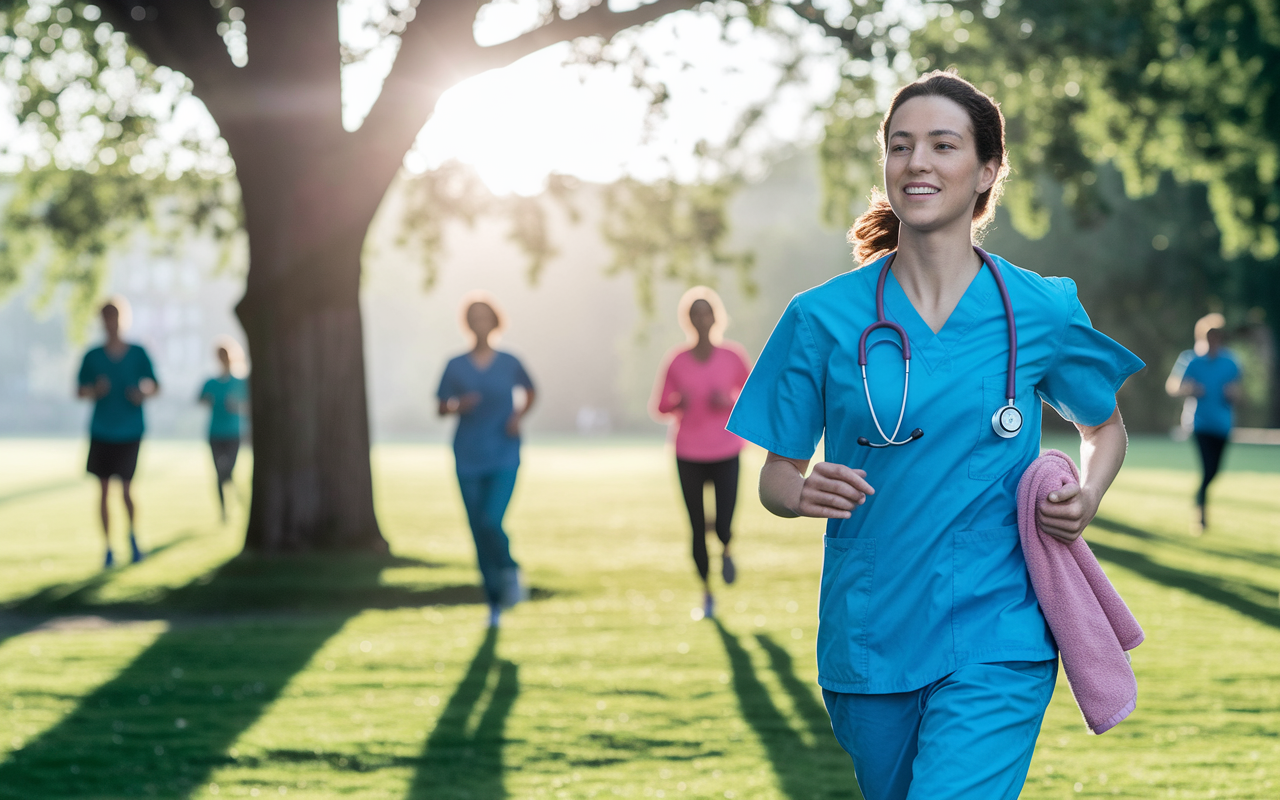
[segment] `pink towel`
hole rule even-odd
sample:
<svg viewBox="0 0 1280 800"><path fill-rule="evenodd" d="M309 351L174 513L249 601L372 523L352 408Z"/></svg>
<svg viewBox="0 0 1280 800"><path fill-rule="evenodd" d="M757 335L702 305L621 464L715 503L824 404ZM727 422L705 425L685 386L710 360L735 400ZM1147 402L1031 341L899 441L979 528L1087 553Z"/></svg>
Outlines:
<svg viewBox="0 0 1280 800"><path fill-rule="evenodd" d="M1144 640L1143 631L1106 576L1082 537L1067 545L1039 529L1035 511L1051 492L1080 482L1076 466L1069 455L1050 449L1033 462L1021 478L1018 490L1018 520L1021 543L1035 593L1060 651L1063 667L1077 703L1091 732L1098 735L1114 727L1131 713L1136 705L1137 683L1124 651L1132 650Z"/></svg>

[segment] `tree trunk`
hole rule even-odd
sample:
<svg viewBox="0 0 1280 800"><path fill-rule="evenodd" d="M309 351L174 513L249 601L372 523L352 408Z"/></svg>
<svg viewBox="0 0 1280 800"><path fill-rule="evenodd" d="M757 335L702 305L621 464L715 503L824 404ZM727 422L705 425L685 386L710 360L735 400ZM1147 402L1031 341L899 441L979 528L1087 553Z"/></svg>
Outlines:
<svg viewBox="0 0 1280 800"><path fill-rule="evenodd" d="M253 366L251 389L254 461L252 502L244 550L270 554L316 550L387 550L374 513L369 455L369 433L361 317L358 298L362 235L335 244L308 268L286 270L286 279L249 290L237 310L247 335Z"/></svg>

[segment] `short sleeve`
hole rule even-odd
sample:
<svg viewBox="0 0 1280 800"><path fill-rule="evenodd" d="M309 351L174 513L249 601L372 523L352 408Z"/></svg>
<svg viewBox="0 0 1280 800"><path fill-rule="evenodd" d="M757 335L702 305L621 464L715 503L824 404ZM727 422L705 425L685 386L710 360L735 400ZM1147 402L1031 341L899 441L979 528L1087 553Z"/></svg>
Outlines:
<svg viewBox="0 0 1280 800"><path fill-rule="evenodd" d="M514 374L513 378L515 385L519 385L529 391L533 391L534 387L533 382L524 367L521 361L513 356L514 366Z"/></svg>
<svg viewBox="0 0 1280 800"><path fill-rule="evenodd" d="M149 379L158 383L158 380L155 374L151 359L144 348L137 346L138 354L138 380Z"/></svg>
<svg viewBox="0 0 1280 800"><path fill-rule="evenodd" d="M459 396L463 393L457 379L457 370L453 359L446 366L441 378L437 393L437 399L443 401L450 398Z"/></svg>
<svg viewBox="0 0 1280 800"><path fill-rule="evenodd" d="M198 395L198 400L202 401L206 398L210 398L213 393L213 379L208 379L203 385Z"/></svg>
<svg viewBox="0 0 1280 800"><path fill-rule="evenodd" d="M1059 278L1066 306L1065 323L1058 337L1055 353L1044 376L1036 388L1037 394L1066 420L1083 425L1099 425L1106 421L1115 410L1115 394L1128 377L1146 365L1135 355L1107 336L1094 329L1077 296L1074 281Z"/></svg>
<svg viewBox="0 0 1280 800"><path fill-rule="evenodd" d="M813 336L798 299L792 300L781 317L748 377L726 427L739 436L783 457L799 459L811 458L823 433L825 416L822 370Z"/></svg>
<svg viewBox="0 0 1280 800"><path fill-rule="evenodd" d="M78 375L78 386L90 386L96 381L98 376L96 370L94 370L91 364L90 353L86 353L83 359Z"/></svg>

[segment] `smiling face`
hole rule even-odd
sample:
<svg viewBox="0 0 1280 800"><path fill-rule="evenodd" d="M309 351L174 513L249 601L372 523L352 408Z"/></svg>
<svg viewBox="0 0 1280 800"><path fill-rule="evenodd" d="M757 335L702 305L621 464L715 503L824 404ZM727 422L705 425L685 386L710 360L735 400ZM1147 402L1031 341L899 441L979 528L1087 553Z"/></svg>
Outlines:
<svg viewBox="0 0 1280 800"><path fill-rule="evenodd" d="M971 225L978 196L992 187L998 175L999 163L994 160L982 164L978 159L971 120L965 109L953 100L935 94L910 98L898 107L886 128L886 147L884 175L888 198L894 212L905 227L922 234L962 226L967 232Z"/></svg>

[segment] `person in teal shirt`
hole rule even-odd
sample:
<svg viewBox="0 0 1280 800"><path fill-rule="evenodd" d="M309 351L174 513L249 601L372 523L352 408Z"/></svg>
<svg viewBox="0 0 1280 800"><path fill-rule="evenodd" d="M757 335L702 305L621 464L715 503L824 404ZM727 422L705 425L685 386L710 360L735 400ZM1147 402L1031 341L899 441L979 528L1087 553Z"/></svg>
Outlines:
<svg viewBox="0 0 1280 800"><path fill-rule="evenodd" d="M489 609L489 626L498 627L501 611L523 600L526 592L518 564L511 555L509 537L502 523L515 488L520 458L520 424L537 397L533 382L517 356L494 349L491 341L504 327L495 301L485 295L474 295L479 299L463 302L463 322L474 338L474 346L469 352L452 358L446 366L437 391L439 416L458 415L453 445L459 487L477 552L477 560ZM517 410L513 396L516 389L522 389L523 402Z"/></svg>
<svg viewBox="0 0 1280 800"><path fill-rule="evenodd" d="M1187 398L1192 430L1202 465L1202 479L1195 497L1196 519L1192 528L1193 535L1201 535L1207 526L1207 489L1219 470L1234 423L1234 407L1242 396L1241 371L1236 358L1225 346L1225 320L1221 314L1211 313L1197 321L1195 348L1180 355L1166 383L1166 388L1171 396Z"/></svg>
<svg viewBox="0 0 1280 800"><path fill-rule="evenodd" d="M850 232L862 267L794 297L777 323L738 400L727 428L769 451L760 477L760 498L778 516L827 518L819 607L818 678L837 739L853 759L857 781L866 800L1011 800L1019 796L1057 673L1056 647L1030 583L1017 528L1016 491L1021 474L1039 454L1043 400L1081 432L1081 483L1055 492L1036 512L1043 529L1064 540L1076 539L1091 519L1123 460L1127 440L1114 395L1126 378L1144 365L1137 357L1092 327L1068 278L1045 278L976 249L974 239L993 216L1006 166L1002 117L993 100L953 73L934 72L899 90L881 127L885 189ZM881 317L887 322L866 334L866 382L862 373L860 338ZM808 469L820 439L825 441L824 460ZM1011 331L1016 334L1016 366L1010 376ZM910 376L903 358L910 347Z"/></svg>
<svg viewBox="0 0 1280 800"><path fill-rule="evenodd" d="M100 516L106 547L104 566L111 567L114 563L109 534L108 488L112 476L119 477L129 522L129 538L132 560L136 563L144 558L134 530L135 506L130 492L145 426L142 404L160 390L150 358L143 347L123 341L121 331L127 328L129 306L123 298L113 298L101 307L101 316L107 339L103 345L89 350L84 356L77 380L77 396L95 402L91 422L87 471L100 480Z"/></svg>
<svg viewBox="0 0 1280 800"><path fill-rule="evenodd" d="M232 476L242 439L242 417L248 409L248 381L236 373L241 373L244 360L242 347L230 337L220 337L215 352L221 368L217 376L209 378L202 387L198 400L211 408L208 435L214 466L222 521L227 519L224 485L232 482Z"/></svg>

